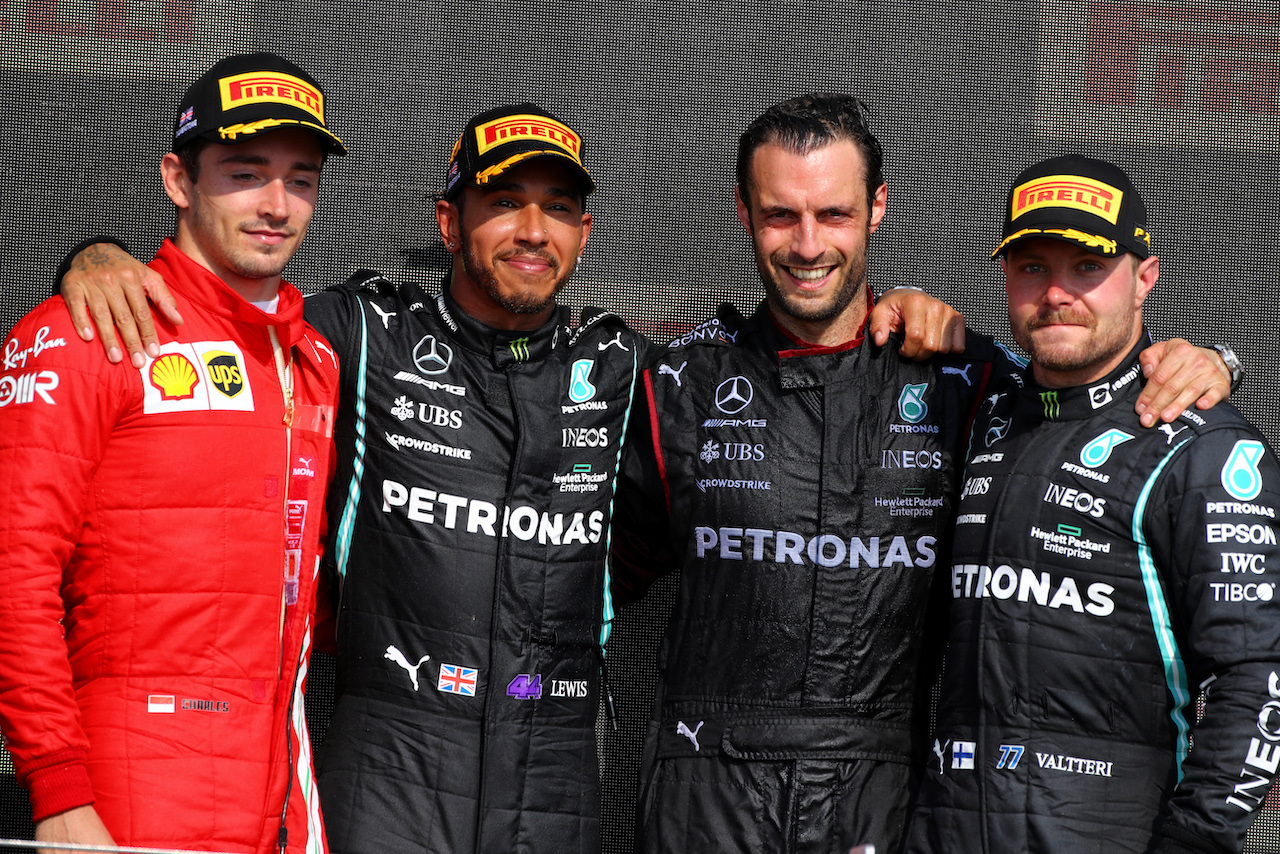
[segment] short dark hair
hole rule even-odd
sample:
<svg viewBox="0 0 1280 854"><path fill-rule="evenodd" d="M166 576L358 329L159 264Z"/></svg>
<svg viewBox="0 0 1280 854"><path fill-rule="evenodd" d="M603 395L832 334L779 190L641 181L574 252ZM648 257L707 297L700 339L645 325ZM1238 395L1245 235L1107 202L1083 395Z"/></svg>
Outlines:
<svg viewBox="0 0 1280 854"><path fill-rule="evenodd" d="M876 191L883 183L883 152L880 144L868 125L869 107L853 95L829 93L812 93L786 100L771 107L749 125L740 138L736 166L736 174L739 193L748 209L752 161L755 151L764 144L776 144L793 153L804 154L837 141L848 140L859 146L866 169L868 204L872 204Z"/></svg>
<svg viewBox="0 0 1280 854"><path fill-rule="evenodd" d="M200 169L199 159L202 152L212 144L210 140L203 138L196 138L179 149L176 153L184 170L193 184L197 182Z"/></svg>

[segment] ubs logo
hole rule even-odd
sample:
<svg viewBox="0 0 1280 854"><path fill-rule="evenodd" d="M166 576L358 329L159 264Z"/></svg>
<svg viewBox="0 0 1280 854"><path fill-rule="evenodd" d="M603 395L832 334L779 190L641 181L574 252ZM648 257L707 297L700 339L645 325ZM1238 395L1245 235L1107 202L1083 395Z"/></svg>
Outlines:
<svg viewBox="0 0 1280 854"><path fill-rule="evenodd" d="M421 373L429 375L439 374L448 370L451 364L453 356L453 351L447 344L440 342L433 335L427 335L416 346L413 354L415 365Z"/></svg>
<svg viewBox="0 0 1280 854"><path fill-rule="evenodd" d="M742 376L735 376L720 383L715 392L715 405L721 412L731 415L742 411L752 402L754 394L752 386L748 379Z"/></svg>

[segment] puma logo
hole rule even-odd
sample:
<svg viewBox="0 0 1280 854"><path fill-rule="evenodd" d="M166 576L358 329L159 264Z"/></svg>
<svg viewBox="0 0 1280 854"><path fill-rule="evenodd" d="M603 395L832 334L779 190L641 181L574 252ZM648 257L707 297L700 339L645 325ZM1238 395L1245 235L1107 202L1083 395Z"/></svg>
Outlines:
<svg viewBox="0 0 1280 854"><path fill-rule="evenodd" d="M411 664L400 650L396 646L392 645L385 650L384 658L393 662L408 672L415 693L419 690L418 671L422 664L429 660L430 656L425 654L416 664Z"/></svg>
<svg viewBox="0 0 1280 854"><path fill-rule="evenodd" d="M659 375L668 375L674 378L678 387L682 387L681 374L687 365L687 359L678 369L674 369L669 366L664 364L659 367Z"/></svg>
<svg viewBox="0 0 1280 854"><path fill-rule="evenodd" d="M700 752L700 746L697 739L697 734L703 725L704 721L699 721L696 727L691 731L686 724L682 722L678 722L676 730L677 734L688 738L694 747L696 752Z"/></svg>
<svg viewBox="0 0 1280 854"><path fill-rule="evenodd" d="M968 371L973 365L968 363L963 369L951 366L943 366L940 372L944 375L956 375L962 377L968 386L972 387L972 383L968 375Z"/></svg>
<svg viewBox="0 0 1280 854"><path fill-rule="evenodd" d="M396 316L397 312L385 312L375 303L370 302L369 304L380 317L384 325L384 329L389 329L389 319Z"/></svg>
<svg viewBox="0 0 1280 854"><path fill-rule="evenodd" d="M950 739L945 742L940 744L939 739L934 739L932 749L939 761L939 771L940 775L944 774L946 766L945 753L946 749L951 743Z"/></svg>
<svg viewBox="0 0 1280 854"><path fill-rule="evenodd" d="M629 348L624 345L622 341L622 333L619 331L614 338L608 342L598 344L598 350L602 352L610 347L615 345L621 350L629 352Z"/></svg>

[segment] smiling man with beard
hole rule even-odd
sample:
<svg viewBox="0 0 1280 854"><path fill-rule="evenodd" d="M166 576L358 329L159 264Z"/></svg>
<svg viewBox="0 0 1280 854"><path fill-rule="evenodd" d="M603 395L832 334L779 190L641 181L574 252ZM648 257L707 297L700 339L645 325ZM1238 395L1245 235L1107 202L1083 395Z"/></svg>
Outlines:
<svg viewBox="0 0 1280 854"><path fill-rule="evenodd" d="M599 701L606 544L619 441L648 343L613 314L588 309L576 320L555 301L585 245L592 225L584 203L595 185L584 165L582 139L572 128L533 104L487 110L467 123L453 151L436 222L454 263L438 294L371 276L366 290L332 290L308 300L309 311L337 347L345 369L337 432L339 462L329 506L337 531L330 564L340 583L335 711L317 765L331 848L342 853L516 851L598 854L600 797L594 728Z"/></svg>
<svg viewBox="0 0 1280 854"><path fill-rule="evenodd" d="M917 674L929 624L925 618L936 568L946 563L968 430L989 376L1019 371L1009 356L985 337L969 334L962 357L908 362L897 339L877 346L865 334L872 298L866 276L868 242L886 213L881 147L869 128L863 103L846 95L808 95L775 105L750 124L740 139L737 164L738 216L750 236L766 298L749 318L729 307L685 336L646 370L619 481L613 570L616 602L635 600L660 574L679 571L679 584L661 655L659 691L647 741L639 811L639 852L834 854L868 842L881 854L900 851L924 692ZM1223 394L1227 389L1212 352L1206 358Z"/></svg>

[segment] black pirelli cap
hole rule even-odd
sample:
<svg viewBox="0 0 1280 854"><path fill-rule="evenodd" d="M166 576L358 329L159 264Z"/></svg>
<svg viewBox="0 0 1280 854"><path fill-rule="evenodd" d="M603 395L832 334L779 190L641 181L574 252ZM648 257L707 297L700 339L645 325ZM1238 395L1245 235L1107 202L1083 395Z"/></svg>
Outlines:
<svg viewBox="0 0 1280 854"><path fill-rule="evenodd" d="M596 187L584 164L582 136L547 111L530 102L487 110L470 120L455 144L449 162L444 193L446 199L457 197L464 188L482 186L513 167L533 158L554 157L570 165L571 169L580 177L583 195L591 193Z"/></svg>
<svg viewBox="0 0 1280 854"><path fill-rule="evenodd" d="M1011 245L1026 239L1044 237L1075 243L1096 254L1111 257L1131 252L1141 258L1150 257L1151 251L1145 204L1127 174L1118 167L1098 159L1075 155L1050 158L1023 170L1016 179L1007 200L1002 238L991 257L1003 255Z"/></svg>
<svg viewBox="0 0 1280 854"><path fill-rule="evenodd" d="M300 67L275 54L257 53L228 57L218 62L190 86L179 103L172 148L175 152L199 138L223 144L233 144L270 131L292 127L305 129L317 134L328 153L346 154L346 145L328 128L325 117L325 97L318 83Z"/></svg>

